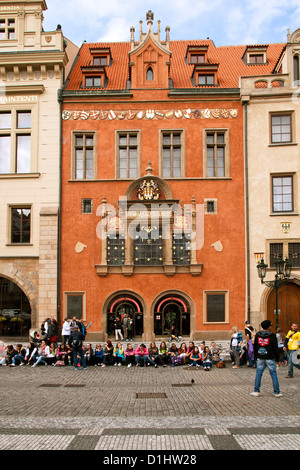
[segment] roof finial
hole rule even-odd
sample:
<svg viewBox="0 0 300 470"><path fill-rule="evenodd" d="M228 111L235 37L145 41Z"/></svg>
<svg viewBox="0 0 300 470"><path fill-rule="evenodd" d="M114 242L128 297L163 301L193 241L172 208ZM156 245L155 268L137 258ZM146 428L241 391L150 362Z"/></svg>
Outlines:
<svg viewBox="0 0 300 470"><path fill-rule="evenodd" d="M151 165L151 161L149 159L148 164L148 165L146 169L146 175L152 175L153 169Z"/></svg>

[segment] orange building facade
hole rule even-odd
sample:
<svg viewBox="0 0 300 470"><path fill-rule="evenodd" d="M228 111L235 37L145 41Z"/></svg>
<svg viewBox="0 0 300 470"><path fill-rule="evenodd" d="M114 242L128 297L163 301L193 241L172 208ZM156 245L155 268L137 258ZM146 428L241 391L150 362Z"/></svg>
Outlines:
<svg viewBox="0 0 300 470"><path fill-rule="evenodd" d="M101 341L114 334L114 320L127 314L132 320L132 337L149 341L169 335L171 325L175 325L178 335L195 339L227 339L234 324L242 329L247 316L245 182L243 112L239 91L239 77L250 73L243 59L244 47L216 48L212 41L170 41L169 27L162 41L159 22L157 32L153 32L153 14L147 13L147 32L143 32L141 23L138 41L132 27L129 43L83 43L62 93L61 234L60 257L60 319L76 316L91 324L88 339ZM272 67L272 56L268 63L268 74Z"/></svg>

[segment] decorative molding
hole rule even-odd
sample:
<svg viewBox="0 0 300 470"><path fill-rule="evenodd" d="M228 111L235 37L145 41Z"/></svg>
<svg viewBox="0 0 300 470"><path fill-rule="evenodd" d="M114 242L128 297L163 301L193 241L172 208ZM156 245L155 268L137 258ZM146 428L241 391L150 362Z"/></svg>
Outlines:
<svg viewBox="0 0 300 470"><path fill-rule="evenodd" d="M161 111L149 109L146 110L126 110L120 111L112 110L108 111L104 110L90 110L92 111L80 110L71 111L69 110L64 110L62 114L62 120L136 120L156 120L169 119L167 120L176 119L219 119L238 118L238 109L206 109L198 110L199 109L192 110L190 109L162 110Z"/></svg>

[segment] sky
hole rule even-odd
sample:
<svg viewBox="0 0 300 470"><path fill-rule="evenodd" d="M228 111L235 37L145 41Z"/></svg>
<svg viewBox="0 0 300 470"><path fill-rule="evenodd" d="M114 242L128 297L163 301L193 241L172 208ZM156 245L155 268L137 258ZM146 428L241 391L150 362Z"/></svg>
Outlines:
<svg viewBox="0 0 300 470"><path fill-rule="evenodd" d="M143 20L143 31L147 32L146 13L150 9L154 14L154 20L153 31L157 31L157 21L161 20L161 38L165 38L165 27L170 26L170 40L195 39L204 39L208 37L213 40L216 46L245 45L286 42L288 28L291 33L300 27L300 0L146 0L46 0L48 9L44 13L44 31L52 31L56 29L57 24L61 24L63 33L68 39L78 46L84 41L89 42L109 42L130 41L130 27L135 27L135 38L139 39L140 20Z"/></svg>

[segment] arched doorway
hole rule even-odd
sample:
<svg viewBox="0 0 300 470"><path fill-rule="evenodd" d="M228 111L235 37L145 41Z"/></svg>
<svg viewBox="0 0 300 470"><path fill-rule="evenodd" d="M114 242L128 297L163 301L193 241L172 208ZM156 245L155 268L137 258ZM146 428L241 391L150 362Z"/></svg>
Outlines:
<svg viewBox="0 0 300 470"><path fill-rule="evenodd" d="M23 291L13 282L0 276L0 336L27 336L31 326L31 307L29 301Z"/></svg>
<svg viewBox="0 0 300 470"><path fill-rule="evenodd" d="M278 319L278 323L279 327L283 329L284 333L288 332L292 323L296 323L300 324L300 286L292 282L289 282L279 288L278 293L278 308L279 312ZM267 303L267 318L272 321L273 326L275 327L275 316L274 312L276 308L276 302L275 289L272 289L269 295Z"/></svg>
<svg viewBox="0 0 300 470"><path fill-rule="evenodd" d="M108 306L107 313L107 332L108 336L114 336L114 322L117 316L123 321L124 315L128 315L130 320L132 320L132 337L142 336L144 328L143 321L143 310L141 302L134 296L127 293L125 294L119 294L114 297L110 302Z"/></svg>
<svg viewBox="0 0 300 470"><path fill-rule="evenodd" d="M157 301L154 312L154 334L158 336L165 335L169 335L171 325L175 325L178 335L183 336L190 336L190 308L188 303L182 296L175 294L177 295L166 295Z"/></svg>

